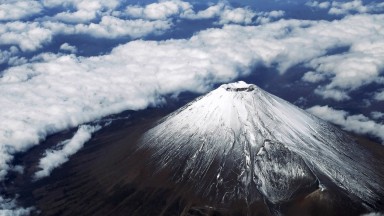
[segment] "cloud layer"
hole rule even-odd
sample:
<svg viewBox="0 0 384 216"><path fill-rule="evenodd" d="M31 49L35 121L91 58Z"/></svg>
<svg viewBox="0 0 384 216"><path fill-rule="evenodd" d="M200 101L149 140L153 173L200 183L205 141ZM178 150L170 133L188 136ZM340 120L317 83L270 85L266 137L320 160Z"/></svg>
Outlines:
<svg viewBox="0 0 384 216"><path fill-rule="evenodd" d="M234 8L225 3L219 3L201 11L195 11L190 3L177 0L171 0L154 3L144 6L130 5L126 6L124 10L116 10L124 5L120 1L102 1L98 0L84 1L12 1L0 5L0 20L8 21L0 24L0 45L15 45L24 52L35 51L42 48L51 42L53 37L60 35L87 35L97 38L101 38L114 39L128 37L132 39L140 38L150 35L157 35L162 34L173 27L175 20L186 19L218 19L217 23L221 25L230 23L243 24L251 24L256 22L263 23L278 19L284 15L284 11L277 11L256 13L249 9L245 8ZM60 11L50 17L39 13L44 10L49 10L54 9ZM37 16L30 21L24 22L19 20L27 17Z"/></svg>
<svg viewBox="0 0 384 216"><path fill-rule="evenodd" d="M226 3L220 2L205 9L195 11L191 3L178 0L170 0L149 4L144 6L132 5L128 5L124 7L124 3L117 1L102 1L98 0L82 1L18 1L10 0L8 3L0 5L0 20L7 21L0 24L0 45L12 45L17 46L22 52L29 52L41 49L52 42L53 37L68 35L85 35L96 38L116 39L123 38L135 39L145 37L151 35L160 35L171 29L177 21L184 20L216 19L215 23L219 25L230 24L230 23L246 25L258 23L266 23L280 18L285 15L283 11L260 12L257 13L247 8L234 8ZM49 16L40 13L45 10L49 10L58 11L54 14ZM34 17L29 20L24 22L19 19Z"/></svg>
<svg viewBox="0 0 384 216"><path fill-rule="evenodd" d="M168 94L175 94L185 91L206 92L213 83L226 82L249 74L253 68L259 65L270 67L275 66L282 74L291 67L300 64L306 64L313 69L312 74L326 77L326 85L317 87L316 92L326 98L344 100L349 98L348 93L360 87L377 81L382 76L381 72L384 64L383 50L379 48L384 40L384 15L356 15L337 21L316 21L282 20L262 25L252 26L227 25L222 28L210 29L202 31L187 39L160 41L133 41L115 48L109 54L85 58L72 55L45 53L35 57L28 63L12 67L3 72L0 82L0 89L4 96L0 98L0 111L5 116L0 123L0 159L0 178L3 178L14 153L25 150L43 140L47 135L91 121L104 116L130 109L142 109L161 102L161 96ZM347 53L327 55L328 50L341 46L350 47ZM308 81L308 73L303 79ZM312 78L311 82L318 81Z"/></svg>

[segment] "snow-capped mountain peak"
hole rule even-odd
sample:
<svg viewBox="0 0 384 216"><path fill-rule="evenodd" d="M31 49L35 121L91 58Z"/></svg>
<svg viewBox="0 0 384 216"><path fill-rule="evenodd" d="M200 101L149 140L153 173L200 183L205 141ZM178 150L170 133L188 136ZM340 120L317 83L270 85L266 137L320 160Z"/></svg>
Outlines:
<svg viewBox="0 0 384 216"><path fill-rule="evenodd" d="M174 180L191 184L195 192L208 197L217 202L224 202L235 199L245 199L249 204L255 201L266 200L271 203L280 203L288 200L302 189L316 186L323 189L328 187L337 188L352 199L374 206L384 193L381 174L376 173L371 166L370 153L343 132L330 124L279 98L266 92L255 85L242 82L238 82L223 85L204 96L200 97L165 118L145 134L142 140L143 148L148 147L154 151L154 157L159 169L166 168L170 169L175 173Z"/></svg>

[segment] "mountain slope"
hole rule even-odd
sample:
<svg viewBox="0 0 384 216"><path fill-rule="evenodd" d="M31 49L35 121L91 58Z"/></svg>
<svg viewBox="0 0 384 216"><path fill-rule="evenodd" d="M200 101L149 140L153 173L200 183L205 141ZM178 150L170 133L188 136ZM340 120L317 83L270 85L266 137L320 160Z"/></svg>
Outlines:
<svg viewBox="0 0 384 216"><path fill-rule="evenodd" d="M338 190L356 202L363 202L367 207L377 209L384 194L383 174L375 170L375 161L369 152L337 128L326 122L277 97L266 92L254 85L238 82L224 85L206 95L197 99L165 118L143 135L141 148L153 150L152 160L159 170L169 169L174 173L173 181L191 185L191 191L208 198L214 202L226 203L232 200L243 199L249 204L259 201L275 204L286 202L300 192L314 188Z"/></svg>

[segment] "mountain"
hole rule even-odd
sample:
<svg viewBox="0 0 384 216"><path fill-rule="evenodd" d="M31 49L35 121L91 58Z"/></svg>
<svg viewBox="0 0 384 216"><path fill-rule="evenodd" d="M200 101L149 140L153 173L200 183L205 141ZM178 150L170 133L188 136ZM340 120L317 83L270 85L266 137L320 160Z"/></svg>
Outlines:
<svg viewBox="0 0 384 216"><path fill-rule="evenodd" d="M49 177L36 181L31 180L38 168L39 156L45 152L47 147L64 139L65 134L58 134L49 138L41 145L18 157L18 161L25 166L25 171L16 175L7 184L7 192L20 195L19 203L26 207L33 206L35 210L32 215L128 215L132 216L153 215L286 215L290 216L305 215L318 216L327 215L359 215L374 211L383 211L384 184L384 147L344 132L332 125L277 97L266 92L254 85L238 82L224 85L175 111L156 108L138 112L129 112L129 118L113 121L111 125L98 131L90 141L63 166L53 171Z"/></svg>
<svg viewBox="0 0 384 216"><path fill-rule="evenodd" d="M168 170L171 175L171 181L188 186L189 193L204 197L215 205L242 200L249 206L255 203L263 202L270 206L272 214L279 212L275 207L291 201L303 194L308 197L313 193L326 194L330 191L350 203L357 203L370 210L382 208L384 194L383 173L377 170L381 160L376 158L365 147L334 126L310 114L288 102L268 93L254 85L243 82L238 82L223 85L204 96L200 97L163 119L155 126L145 133L141 141L141 149L150 149L153 166L157 171ZM330 198L329 202L336 202Z"/></svg>

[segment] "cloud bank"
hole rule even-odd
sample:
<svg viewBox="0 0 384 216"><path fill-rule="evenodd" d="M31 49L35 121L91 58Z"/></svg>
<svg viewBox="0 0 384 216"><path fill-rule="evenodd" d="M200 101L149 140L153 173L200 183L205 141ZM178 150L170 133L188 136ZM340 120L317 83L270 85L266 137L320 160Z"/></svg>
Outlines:
<svg viewBox="0 0 384 216"><path fill-rule="evenodd" d="M312 83L321 80L327 84L318 86L315 92L323 97L344 100L349 98L348 93L368 84L377 82L382 76L382 69L384 64L383 50L379 48L384 42L384 15L365 15L346 16L343 20L323 21L282 20L256 26L225 25L221 28L213 28L202 31L187 39L175 39L163 41L151 41L137 40L116 47L108 54L90 57L81 57L73 55L44 53L30 59L28 63L11 67L3 72L0 79L0 90L3 95L0 99L2 118L0 122L0 179L5 177L14 153L24 151L43 140L47 135L80 125L108 115L130 109L137 110L162 103L162 96L187 91L202 93L208 91L214 83L226 82L249 75L256 66L276 67L281 74L295 65L302 64L312 68L310 75L306 74L303 79ZM327 55L328 51L341 46L350 48L346 53Z"/></svg>
<svg viewBox="0 0 384 216"><path fill-rule="evenodd" d="M284 11L255 12L248 8L234 8L227 3L220 2L209 7L207 9L195 11L191 3L178 0L161 1L143 6L135 5L128 5L124 7L124 2L116 1L102 1L98 0L80 1L23 1L14 1L12 0L0 5L0 21L6 21L0 24L0 45L16 46L23 52L31 52L39 50L52 43L53 38L60 36L71 35L83 35L95 38L116 39L126 38L127 39L134 39L141 38L152 35L160 35L171 29L175 26L175 23L181 20L193 20L216 19L215 24L219 25L232 24L250 25L270 22L278 19L284 16ZM58 11L54 14L49 16L42 14L42 11ZM20 21L20 19L34 17L27 21Z"/></svg>
<svg viewBox="0 0 384 216"><path fill-rule="evenodd" d="M98 0L64 1L17 1L11 0L6 3L0 5L0 21L6 21L0 24L0 45L12 45L17 46L22 52L29 52L41 49L52 42L53 38L61 35L85 35L96 38L116 39L121 38L137 39L151 35L161 35L172 28L177 20L186 19L217 19L217 24L222 25L230 23L248 25L256 23L264 23L278 19L284 15L283 11L260 12L256 13L247 8L234 8L226 3L221 2L201 11L195 11L191 3L178 0L161 1L143 6L133 5L128 5L124 8L124 3L119 1L102 1ZM49 16L40 13L45 10L57 10L56 14ZM34 17L33 19L24 22L19 19Z"/></svg>
<svg viewBox="0 0 384 216"><path fill-rule="evenodd" d="M34 176L35 179L40 179L49 176L52 170L60 166L64 163L68 161L70 156L71 156L81 149L85 143L89 140L94 132L95 132L102 128L100 126L96 126L82 125L71 139L62 142L58 145L63 147L59 150L46 150L44 157L40 159L38 167L42 170L37 171Z"/></svg>

